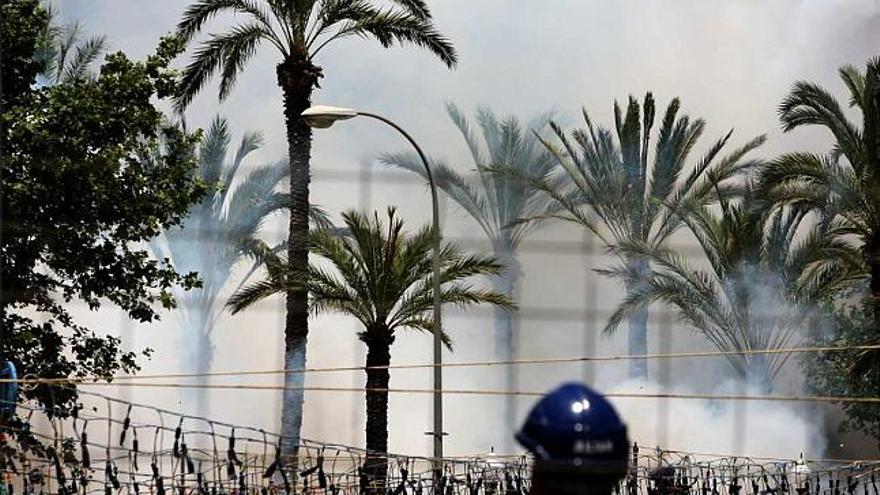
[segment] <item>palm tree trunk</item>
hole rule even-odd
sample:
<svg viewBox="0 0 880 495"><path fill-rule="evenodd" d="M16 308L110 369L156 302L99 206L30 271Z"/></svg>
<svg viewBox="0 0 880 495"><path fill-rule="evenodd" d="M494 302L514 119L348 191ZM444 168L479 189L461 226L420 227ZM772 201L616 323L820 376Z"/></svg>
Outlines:
<svg viewBox="0 0 880 495"><path fill-rule="evenodd" d="M210 400L208 389L204 387L210 381L207 375L211 370L214 350L211 333L211 316L208 312L198 308L200 324L196 332L195 338L194 361L194 372L197 374L196 383L203 387L195 390L195 410L197 415L204 417L210 416Z"/></svg>
<svg viewBox="0 0 880 495"><path fill-rule="evenodd" d="M773 391L773 386L770 374L770 363L767 355L757 354L746 357L746 383L757 388L758 392L762 394L769 394Z"/></svg>
<svg viewBox="0 0 880 495"><path fill-rule="evenodd" d="M637 311L629 318L628 351L629 355L643 355L648 353L648 319L649 313L647 307ZM630 359L629 378L642 381L648 380L648 367L646 359ZM641 258L626 260L631 269L635 270L641 275L643 279L647 277L650 269L648 260ZM634 291L642 289L641 283L625 287L628 293Z"/></svg>
<svg viewBox="0 0 880 495"><path fill-rule="evenodd" d="M494 339L495 359L501 361L510 361L517 357L515 322L513 312L496 306L493 310ZM520 275L520 266L514 254L509 250L496 250L495 254L504 264L505 270L501 275L493 279L493 289L498 293L506 295L513 300L517 282ZM504 442L499 446L502 452L510 454L513 450L512 435L508 434L516 429L516 397L512 395L506 395L503 399L503 432L509 433L502 436ZM517 366L502 366L502 390L510 392L517 388Z"/></svg>
<svg viewBox="0 0 880 495"><path fill-rule="evenodd" d="M287 134L290 174L290 193L291 197L288 239L288 258L291 269L304 274L308 266L309 199L311 130L301 117L301 113L310 106L311 95L321 71L307 60L287 60L277 66L278 83L283 92L285 121ZM305 368L308 331L308 294L305 290L293 289L286 294L285 342L285 370ZM303 393L304 373L286 373L284 382L285 388L282 400L281 455L287 464L295 463L301 428L304 400Z"/></svg>
<svg viewBox="0 0 880 495"><path fill-rule="evenodd" d="M196 294L188 294L185 310L185 317L181 318L180 335L178 342L183 352L179 353L179 362L182 372L196 374L195 382L201 387L193 390L184 390L182 396L186 409L190 412L203 417L209 415L209 404L208 390L204 387L208 382L207 374L210 370L213 358L213 345L211 337L212 320L210 312L201 304L203 300Z"/></svg>
<svg viewBox="0 0 880 495"><path fill-rule="evenodd" d="M388 389L390 378L388 366L390 365L390 347L395 338L386 329L380 328L375 331L363 334L361 338L367 344L366 375L366 447L368 451L365 462L364 471L369 484L365 487L361 487L362 493L379 495L385 493L388 465L387 454L388 448Z"/></svg>

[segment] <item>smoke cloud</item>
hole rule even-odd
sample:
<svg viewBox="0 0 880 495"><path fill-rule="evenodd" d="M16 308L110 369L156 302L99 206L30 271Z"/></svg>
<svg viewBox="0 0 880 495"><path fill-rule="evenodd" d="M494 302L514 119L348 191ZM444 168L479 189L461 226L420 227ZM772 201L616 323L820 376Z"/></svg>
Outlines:
<svg viewBox="0 0 880 495"><path fill-rule="evenodd" d="M833 1L807 0L704 2L693 0L513 2L509 0L447 0L431 2L439 28L455 42L462 59L457 71L449 71L425 53L410 47L384 50L372 41L353 39L330 48L318 61L327 75L312 101L377 111L400 122L428 152L463 170L471 167L466 148L443 110L450 98L467 112L484 103L500 114L532 115L554 109L576 124L582 105L599 121L610 125L612 101L652 90L662 107L674 96L681 96L684 111L708 120L704 146L733 127L735 144L766 132L771 140L759 153L766 157L788 150L826 151L831 145L828 136L812 130L782 135L775 109L795 79L810 79L842 95L836 68L846 63L861 65L880 50L880 4L874 0ZM533 242L561 246L550 250L528 247L521 252L522 271L519 358L625 354L625 331L611 338L599 336L606 314L621 298L621 289L589 271L611 261L597 248L585 255L581 248L583 233L569 226L554 225L535 234ZM615 400L642 445L663 444L680 449L790 457L824 450L820 407L799 404L668 401ZM394 204L413 227L430 220L430 202L423 185L374 167L372 156L406 148L394 133L369 121L353 120L314 135L312 199L332 213L357 205L378 209ZM243 167L254 167L286 156L280 93L275 83L276 56L268 46L259 51L228 100L218 103L215 85L206 87L186 115L190 127L206 127L215 114L228 116L234 136L253 129L264 132L265 144ZM172 31L188 1L81 0L57 2L63 21L82 21L88 31L107 34L113 47L140 58L151 52L160 36ZM283 305L281 299L264 302L245 314L222 317L214 333L215 370L279 369L282 365ZM447 450L452 455L485 452L512 432L499 431L492 416L501 403L491 398L451 395L447 399ZM307 394L304 437L357 445L363 445L363 395L316 392ZM93 314L84 309L76 313L85 324L117 329L131 348L153 347L156 352L143 373L173 373L179 369L176 345L179 326L170 314L159 325L135 325L111 310ZM730 382L730 369L724 361L702 359L650 366L657 381L644 390L711 393L742 388ZM363 365L365 351L355 336L356 323L330 315L314 320L309 343L309 366ZM635 391L625 381L625 365L523 367L518 373L521 390L546 391L567 380L584 380L606 391ZM392 395L390 449L411 454L429 454L430 396ZM215 418L278 430L279 392L211 390L211 405ZM491 360L491 312L478 312L469 316L451 313L446 320L457 345L446 361ZM654 315L649 349L658 353L710 349L706 342L667 317ZM430 340L420 333L400 335L391 353L393 363L430 362ZM185 411L189 407L176 390L110 389L108 393ZM492 370L450 368L445 377L449 388L493 388ZM472 222L452 205L444 205L444 235L481 244ZM363 373L310 374L306 386L363 387ZM430 388L428 370L393 371L391 387ZM215 383L281 384L280 375L215 379ZM799 392L797 380L784 379L778 392ZM518 401L521 418L534 401L524 398ZM234 19L222 18L209 31L216 32ZM269 222L267 230L283 231L282 222ZM800 373L792 360L785 376ZM685 235L681 245L695 247Z"/></svg>

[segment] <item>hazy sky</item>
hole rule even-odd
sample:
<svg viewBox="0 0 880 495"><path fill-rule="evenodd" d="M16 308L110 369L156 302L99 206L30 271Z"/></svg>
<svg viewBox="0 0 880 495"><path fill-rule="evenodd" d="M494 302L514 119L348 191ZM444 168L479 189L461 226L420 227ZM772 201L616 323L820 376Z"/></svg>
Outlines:
<svg viewBox="0 0 880 495"><path fill-rule="evenodd" d="M596 120L610 125L612 101L652 90L661 106L680 95L685 112L708 119L706 143L735 127L734 145L764 132L771 137L761 156L797 149L826 150L830 142L822 132L808 130L782 136L776 117L776 107L796 79L808 79L826 85L834 94L843 95L836 68L847 63L863 66L868 57L880 54L880 0L737 0L733 1L669 0L442 0L431 2L438 27L454 41L460 56L460 66L452 72L428 54L412 47L384 50L372 41L352 39L331 46L317 60L326 74L312 101L374 111L391 117L408 129L430 154L450 160L463 169L470 168L465 149L444 112L444 102L451 100L470 113L479 103L492 106L498 113L526 116L555 109L567 123L578 124L580 108L584 105ZM352 179L376 153L404 148L399 138L374 122L355 120L315 135L313 201L334 211L364 203L367 191L373 205L398 204L406 218L429 220L428 202L420 185L383 184L381 174L370 189L323 180L322 170L350 171ZM286 155L279 89L275 82L276 53L268 45L258 52L227 102L218 103L214 84L195 100L187 115L190 126L204 126L216 114L228 116L237 135L246 130L262 130L267 141L250 166ZM153 49L159 36L172 30L187 2L183 0L56 0L65 21L81 20L91 32L107 34L112 47L141 58ZM613 305L620 291L587 271L592 265L576 255L524 254L523 305L547 308L579 308L592 293L600 305ZM246 318L226 318L217 332L218 369L248 369L280 366L280 314L264 311ZM310 394L304 434L315 438L361 444L362 398ZM584 322L524 321L521 357L579 355L592 340L584 336ZM314 324L309 358L312 365L355 364L364 359L351 322L340 318L323 318ZM421 436L429 424L427 398L392 397L391 449L426 454L429 442ZM472 419L475 411L490 412L491 400L461 399L449 412L450 443L453 454L485 449L498 442ZM272 428L277 399L268 392L247 392L254 397L216 392L214 404L236 404L216 412L222 418L261 422ZM455 360L485 359L491 356L489 320L452 317L450 323L458 342ZM155 372L174 369L174 325L172 319L155 329L137 328L136 344L149 344L161 351L147 369ZM579 367L540 372L523 369L523 389L544 390L563 377L580 378ZM426 362L428 340L418 335L399 339L393 354L395 362ZM448 381L453 388L492 387L474 372L449 372ZM476 236L473 224L452 209L446 226L447 234ZM428 383L425 373L395 373L391 385L423 387ZM309 382L361 387L363 377L356 375L311 378ZM580 239L575 229L554 227L537 234L535 239ZM705 346L686 330L676 328L673 349ZM595 339L595 355L621 351L623 339ZM596 373L606 384L623 375L622 369ZM260 413L251 412L238 403L260 404ZM221 19L207 30L219 31L230 19ZM336 408L341 412L328 421L325 413ZM794 439L790 451L796 456L800 440ZM266 303L264 310L279 309L279 303ZM692 368L683 364L678 373L683 376ZM705 368L723 370L723 363Z"/></svg>

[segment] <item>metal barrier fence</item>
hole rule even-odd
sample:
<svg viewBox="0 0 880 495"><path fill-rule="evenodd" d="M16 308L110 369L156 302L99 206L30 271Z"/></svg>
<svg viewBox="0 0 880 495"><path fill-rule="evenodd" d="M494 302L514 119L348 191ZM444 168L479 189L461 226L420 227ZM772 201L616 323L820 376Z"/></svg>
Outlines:
<svg viewBox="0 0 880 495"><path fill-rule="evenodd" d="M66 419L53 418L49 411L29 404L19 404L18 415L30 423L49 422L48 432L27 431L8 425L0 427L0 470L3 474L2 492L6 495L59 494L191 495L346 494L524 495L529 491L530 458L519 456L480 455L443 459L439 477L435 471L437 459L370 452L356 447L301 440L295 464L281 460L277 448L281 436L246 425L235 425L129 402L85 391L81 394L85 406ZM877 495L880 461L756 458L639 447L636 443L632 448L629 473L616 488L618 495ZM388 466L385 480L376 482L363 467L379 457Z"/></svg>

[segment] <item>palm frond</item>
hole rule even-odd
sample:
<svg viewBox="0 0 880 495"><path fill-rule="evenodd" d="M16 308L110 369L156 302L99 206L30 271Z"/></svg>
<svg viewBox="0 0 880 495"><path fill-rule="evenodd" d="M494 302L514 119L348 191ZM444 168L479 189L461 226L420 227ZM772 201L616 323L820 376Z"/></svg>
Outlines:
<svg viewBox="0 0 880 495"><path fill-rule="evenodd" d="M780 119L786 132L805 125L817 125L825 127L833 134L837 145L855 167L859 167L862 150L861 135L858 129L848 118L833 95L823 88L813 83L802 81L795 83L789 95L784 99L779 108Z"/></svg>
<svg viewBox="0 0 880 495"><path fill-rule="evenodd" d="M272 25L269 14L256 3L250 0L198 0L190 4L184 12L181 20L177 26L177 34L185 41L189 41L204 28L205 24L215 17L226 12L250 15L266 29L271 29Z"/></svg>
<svg viewBox="0 0 880 495"><path fill-rule="evenodd" d="M57 58L58 58L59 44L58 42L61 38L63 28L56 23L58 15L57 10L52 4L45 5L46 15L46 21L43 25L36 40L35 51L33 59L38 65L40 71L40 75L48 80L52 79Z"/></svg>
<svg viewBox="0 0 880 495"><path fill-rule="evenodd" d="M224 177L225 162L228 149L231 140L228 120L217 115L212 121L202 141L199 151L199 175L208 184L214 185ZM223 186L228 187L230 183L224 180Z"/></svg>
<svg viewBox="0 0 880 495"><path fill-rule="evenodd" d="M876 373L880 368L880 350L874 349L864 349L859 351L852 361L847 371L851 381L856 381L869 373ZM875 338L873 341L866 342L864 345L880 345L880 339Z"/></svg>
<svg viewBox="0 0 880 495"><path fill-rule="evenodd" d="M256 23L247 23L232 28L224 39L223 45L224 57L222 64L219 92L219 100L225 100L231 91L239 74L243 71L245 65L254 54L259 43L263 38L268 38L269 34L264 27Z"/></svg>
<svg viewBox="0 0 880 495"><path fill-rule="evenodd" d="M357 22L378 14L379 10L367 0L324 0L318 12L316 21L307 37L307 47L311 49L318 41L322 35L328 32L336 25L343 22ZM341 30L315 47L311 52L313 57L321 49L338 37Z"/></svg>
<svg viewBox="0 0 880 495"><path fill-rule="evenodd" d="M54 64L54 73L51 79L56 83L62 81L65 69L67 65L68 58L80 39L82 28L79 22L62 27L59 32L60 36L57 41L57 58Z"/></svg>
<svg viewBox="0 0 880 495"><path fill-rule="evenodd" d="M233 314L241 312L261 300L277 294L286 292L287 286L280 281L272 279L267 279L251 283L235 292L227 301L227 305Z"/></svg>
<svg viewBox="0 0 880 495"><path fill-rule="evenodd" d="M40 76L50 84L57 84L75 79L91 76L91 66L107 48L107 41L105 36L99 35L89 37L83 41L83 30L80 23L61 25L56 24L57 14L54 9L48 8L48 20L39 34L34 58L40 68Z"/></svg>
<svg viewBox="0 0 880 495"><path fill-rule="evenodd" d="M330 262L343 279L346 285L354 294L356 299L366 304L375 298L370 286L370 281L365 270L365 263L359 252L346 240L333 235L326 231L318 231L311 235L312 253ZM365 311L364 314L372 314L372 311Z"/></svg>
<svg viewBox="0 0 880 495"><path fill-rule="evenodd" d="M457 172L443 162L435 160L430 160L432 171L436 186L443 191L470 215L490 237L497 234L498 227L491 222L486 213L488 208L487 202L481 190L474 186L472 181ZM379 156L379 161L385 165L397 167L417 173L427 179L424 166L420 158L415 153L409 152L400 153L385 153Z"/></svg>
<svg viewBox="0 0 880 495"><path fill-rule="evenodd" d="M851 65L845 65L839 69L839 75L846 85L850 92L850 98L849 102L851 107L860 106L864 103L866 77L855 67Z"/></svg>
<svg viewBox="0 0 880 495"><path fill-rule="evenodd" d="M485 164L480 145L476 136L471 129L467 118L452 101L447 102L447 113L462 136L471 154L474 163L480 165Z"/></svg>
<svg viewBox="0 0 880 495"><path fill-rule="evenodd" d="M70 80L83 77L88 73L90 65L106 50L107 42L105 35L89 37L85 42L77 44L75 48L76 52L72 59L66 65L63 70L62 80Z"/></svg>
<svg viewBox="0 0 880 495"><path fill-rule="evenodd" d="M383 11L374 10L367 15L357 17L342 23L338 31L323 43L312 50L309 56L313 58L324 46L337 39L352 36L371 37L375 39L385 48L391 47L394 43L415 45L431 52L450 68L454 67L457 62L457 54L451 42L437 30L430 19L415 15L408 12L391 10Z"/></svg>
<svg viewBox="0 0 880 495"><path fill-rule="evenodd" d="M377 321L378 315L374 306L370 303L370 299L365 299L362 292L346 283L350 280L351 273L343 274L342 278L316 266L311 266L304 286L310 294L310 306L312 314L319 314L326 311L332 311L344 313L354 317L363 325L368 328L372 324Z"/></svg>
<svg viewBox="0 0 880 495"><path fill-rule="evenodd" d="M553 113L545 113L531 118L525 125L513 115L498 119L490 108L482 107L477 111L477 118L487 150L485 155L477 149L478 145L462 115L455 111L450 112L453 121L462 133L470 148L477 174L470 182L479 190L483 203L480 218L469 212L482 226L497 252L513 252L523 238L541 225L541 221L519 222L523 218L535 217L558 212L555 203L529 184L533 181L543 181L554 186L559 185L552 174L557 165L555 157L540 144L539 132L552 121ZM498 169L506 169L513 173L508 177L498 173Z"/></svg>
<svg viewBox="0 0 880 495"><path fill-rule="evenodd" d="M760 180L762 194L772 194L772 188L791 182L808 183L814 186L827 187L830 181L829 173L830 165L827 157L805 152L795 152L784 154L772 161L762 172Z"/></svg>
<svg viewBox="0 0 880 495"><path fill-rule="evenodd" d="M399 328L408 328L418 330L433 335L436 327L432 318L424 316L414 316L401 321L398 325ZM441 340L445 347L449 350L453 349L451 336L444 330L441 333Z"/></svg>
<svg viewBox="0 0 880 495"><path fill-rule="evenodd" d="M670 191L664 203L665 208L654 230L653 238L655 243L662 242L678 229L682 222L684 212L695 205L700 205L722 201L726 198L735 197L742 194L741 176L755 170L759 170L764 162L745 158L766 142L766 136L762 135L756 137L722 157L718 158L732 135L731 130L713 145L701 159L693 170Z"/></svg>
<svg viewBox="0 0 880 495"><path fill-rule="evenodd" d="M221 71L220 96L221 100L226 98L234 85L236 79L246 63L253 55L259 42L268 36L266 29L258 23L251 22L236 26L225 33L212 35L197 48L192 60L184 70L175 104L177 110L182 111L217 71Z"/></svg>
<svg viewBox="0 0 880 495"><path fill-rule="evenodd" d="M336 228L327 210L318 205L310 205L309 214L310 227L317 230L337 232Z"/></svg>
<svg viewBox="0 0 880 495"><path fill-rule="evenodd" d="M237 173L245 157L262 146L263 142L263 137L261 132L246 132L242 137L240 144L233 160L230 166L225 168L222 180L224 184L230 184L233 178Z"/></svg>
<svg viewBox="0 0 880 495"><path fill-rule="evenodd" d="M241 247L248 257L252 259L258 266L264 266L271 277L280 279L288 270L286 266L286 259L273 248L260 239L250 238L240 241Z"/></svg>
<svg viewBox="0 0 880 495"><path fill-rule="evenodd" d="M316 258L306 273L297 273L291 270L285 261L264 244L255 242L254 258L265 263L270 274L266 280L241 289L230 301L230 307L238 311L264 297L293 288L307 289L310 294L312 313L329 311L340 312L355 317L367 328L384 328L392 332L397 328L407 327L430 331L428 313L433 309L432 273L433 231L427 226L412 234L407 233L391 208L384 224L375 213L372 217L355 211L345 211L342 216L350 235L342 237L320 230L311 232L311 252ZM492 256L461 253L454 245L447 243L441 250L442 281L441 303L465 307L481 304L491 304L513 310L513 304L507 297L490 290L474 287L464 282L478 275L495 275L503 268Z"/></svg>
<svg viewBox="0 0 880 495"><path fill-rule="evenodd" d="M660 127L655 151L650 188L652 196L665 199L677 181L684 161L677 159L680 154L679 147L681 140L681 129L688 126L676 126L677 116L680 106L680 101L676 98L671 101L667 107Z"/></svg>
<svg viewBox="0 0 880 495"><path fill-rule="evenodd" d="M425 0L391 0L396 4L404 8L406 12L415 17L427 20L431 19L432 15Z"/></svg>
<svg viewBox="0 0 880 495"><path fill-rule="evenodd" d="M467 284L453 284L443 287L440 292L442 304L464 308L480 304L490 304L511 311L516 310L516 305L508 296L486 289L476 288ZM415 290L402 299L390 319L390 327L396 328L405 326L405 322L423 318L432 311L434 305L433 290L428 287L424 286L419 290Z"/></svg>

